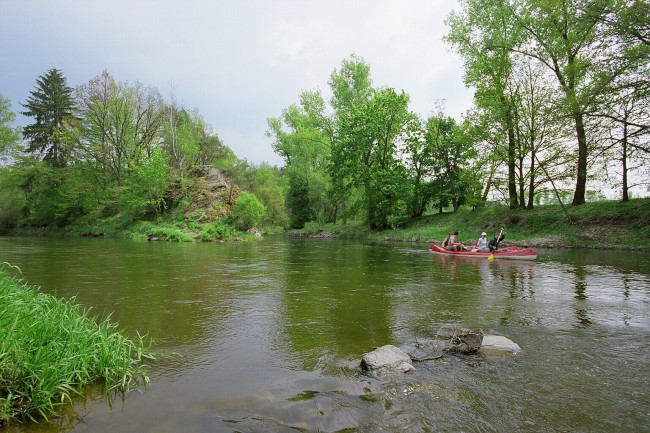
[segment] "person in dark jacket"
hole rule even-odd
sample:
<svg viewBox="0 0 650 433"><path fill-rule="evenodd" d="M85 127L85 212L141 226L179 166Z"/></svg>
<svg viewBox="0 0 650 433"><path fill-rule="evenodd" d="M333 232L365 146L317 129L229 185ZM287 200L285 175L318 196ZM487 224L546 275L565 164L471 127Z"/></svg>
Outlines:
<svg viewBox="0 0 650 433"><path fill-rule="evenodd" d="M498 244L505 238L505 230L502 229L499 233L495 233L493 238L492 238L488 244L489 251L491 252L497 249L498 248Z"/></svg>

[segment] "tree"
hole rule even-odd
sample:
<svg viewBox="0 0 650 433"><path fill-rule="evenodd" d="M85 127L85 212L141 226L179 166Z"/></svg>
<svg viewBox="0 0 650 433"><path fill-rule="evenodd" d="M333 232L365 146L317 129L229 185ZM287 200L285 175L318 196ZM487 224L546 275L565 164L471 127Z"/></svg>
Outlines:
<svg viewBox="0 0 650 433"><path fill-rule="evenodd" d="M453 45L465 61L465 83L476 89L474 99L477 107L488 112L495 125L500 125L503 130L495 134L508 140L504 157L508 170L507 180L509 204L512 209L520 206L517 193L516 172L516 140L514 102L508 88L511 82L513 70L512 50L521 38L521 32L515 25L511 10L504 7L502 1L465 0L461 2L463 9L461 13L452 13L447 20L450 30L445 40Z"/></svg>
<svg viewBox="0 0 650 433"><path fill-rule="evenodd" d="M374 91L370 74L370 66L361 58L353 54L341 62L340 68L333 71L328 82L333 94L330 103L334 111L330 121L327 125L331 128L328 129L333 148L337 145L341 123L350 113L354 107L364 103L372 97ZM348 200L357 192L350 180L343 177L332 178L333 187L331 197L335 207L334 221L341 212L344 223L352 210L348 208Z"/></svg>
<svg viewBox="0 0 650 433"><path fill-rule="evenodd" d="M438 180L437 184L438 189L437 194L440 209L449 202L456 212L469 196L478 195L470 188L475 188L475 181L471 164L471 160L476 158L477 154L470 140L464 135L454 119L441 113L432 116L427 120L425 138L432 154L434 175Z"/></svg>
<svg viewBox="0 0 650 433"><path fill-rule="evenodd" d="M332 189L330 179L326 170L330 155L332 142L332 136L327 129L328 120L325 114L325 103L320 92L301 92L299 105L294 104L282 111L281 117L268 119L269 130L266 135L275 139L273 145L275 152L283 157L286 165L283 175L288 179L286 203L290 211L290 224L292 228L302 228L306 222L314 220L324 222L333 218L333 210L327 195Z"/></svg>
<svg viewBox="0 0 650 433"><path fill-rule="evenodd" d="M563 95L563 99L558 107L572 119L577 143L576 185L572 205L580 205L585 203L588 166L589 142L585 125L585 116L593 108L596 97L604 92L610 79L597 74L605 69L602 59L608 57L600 55L607 52L603 20L613 9L614 0L593 1L581 0L567 0L560 2L553 0L526 0L513 3L512 10L519 26L526 31L526 39L514 50L540 62L548 68L556 78Z"/></svg>
<svg viewBox="0 0 650 433"><path fill-rule="evenodd" d="M162 102L159 92L153 88L145 87L138 83L131 85L117 82L106 70L101 75L78 87L76 92L82 118L78 135L81 156L85 159L93 158L110 180L115 181L119 189L123 182L125 170L151 159L154 145L158 139L162 120Z"/></svg>
<svg viewBox="0 0 650 433"><path fill-rule="evenodd" d="M373 229L382 229L397 225L409 216L411 191L406 169L398 157L398 143L405 141L404 133L408 124L414 119L414 115L408 110L409 97L404 93L398 93L392 88L374 91L371 98L356 105L342 116L339 131L339 138L333 146L330 167L330 173L334 179L349 179L349 187L363 187L364 191L362 202L365 208L366 223Z"/></svg>
<svg viewBox="0 0 650 433"><path fill-rule="evenodd" d="M0 161L4 158L10 157L16 149L20 138L20 134L18 129L10 127L15 118L15 115L11 109L11 101L0 93Z"/></svg>
<svg viewBox="0 0 650 433"><path fill-rule="evenodd" d="M53 68L38 78L36 86L23 106L26 110L23 115L35 118L35 122L25 127L23 131L23 136L28 142L27 152L38 152L51 167L60 167L65 166L71 150L69 144L64 141L62 137L68 124L73 123L75 118L75 105L71 89L66 83L66 79L60 70Z"/></svg>

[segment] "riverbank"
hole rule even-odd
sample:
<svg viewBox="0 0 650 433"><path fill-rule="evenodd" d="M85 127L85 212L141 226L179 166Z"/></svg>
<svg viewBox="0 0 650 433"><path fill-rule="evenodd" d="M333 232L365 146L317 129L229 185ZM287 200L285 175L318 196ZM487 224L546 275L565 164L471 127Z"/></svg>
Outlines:
<svg viewBox="0 0 650 433"><path fill-rule="evenodd" d="M559 205L539 206L531 210L521 209L512 210L503 205L492 205L477 209L460 208L458 212L448 212L426 215L399 229L378 231L371 231L359 223L330 225L319 227L309 226L305 229L289 232L295 236L350 238L383 241L401 241L421 243L440 243L449 232L458 231L460 240L467 245L475 244L484 230L490 238L503 227L507 233L504 245L511 245L547 248L576 248L634 250L650 251L650 198L631 200L627 202L613 201L592 202L581 206L565 206L566 213Z"/></svg>
<svg viewBox="0 0 650 433"><path fill-rule="evenodd" d="M591 202L580 206L566 206L552 205L538 206L531 210L521 209L512 210L502 205L490 205L476 209L461 207L458 211L429 214L416 219L401 227L392 230L372 231L360 221L344 223L319 225L313 222L307 224L304 229L287 231L288 236L303 237L359 239L377 241L403 241L427 244L440 242L449 232L458 231L460 240L464 243L470 245L475 243L483 231L487 232L489 238L503 227L508 232L504 244L545 248L569 248L618 249L650 251L650 198L640 198L626 202L614 201ZM152 222L142 221L125 226L114 220L108 219L62 227L24 227L10 230L4 234L37 236L98 237L169 241L173 242L254 240L259 238L259 231L242 232L234 229L232 225L219 221L201 224L195 221L162 219ZM276 227L271 230L262 230L262 234L277 234L282 232Z"/></svg>
<svg viewBox="0 0 650 433"><path fill-rule="evenodd" d="M98 321L72 300L61 300L22 283L8 274L4 267L0 266L0 353L0 426L15 420L33 420L46 419L58 415L60 406L71 403L74 396L80 394L85 386L92 383L103 383L107 390L126 391L137 385L148 381L144 361L151 357L150 348L152 343L142 336L133 341L108 320Z"/></svg>

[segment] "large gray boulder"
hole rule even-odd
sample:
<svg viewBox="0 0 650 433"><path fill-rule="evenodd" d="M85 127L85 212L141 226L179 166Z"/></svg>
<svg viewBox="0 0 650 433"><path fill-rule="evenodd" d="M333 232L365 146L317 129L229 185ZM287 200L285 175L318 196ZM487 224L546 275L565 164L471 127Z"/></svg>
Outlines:
<svg viewBox="0 0 650 433"><path fill-rule="evenodd" d="M381 376L393 373L406 373L415 369L409 356L400 349L392 345L385 345L365 354L361 362L361 368L376 376Z"/></svg>

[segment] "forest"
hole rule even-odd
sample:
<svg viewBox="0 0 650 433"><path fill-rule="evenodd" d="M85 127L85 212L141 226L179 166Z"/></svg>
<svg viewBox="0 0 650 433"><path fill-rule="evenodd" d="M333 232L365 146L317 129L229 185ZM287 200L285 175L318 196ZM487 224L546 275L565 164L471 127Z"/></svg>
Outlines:
<svg viewBox="0 0 650 433"><path fill-rule="evenodd" d="M207 240L237 236L254 226L267 233L314 224L360 221L369 229L397 228L425 214L504 203L511 209L529 209L549 203L577 206L605 197L597 185L616 191L616 200L629 201L632 188L646 192L650 186L650 3L640 0L461 0L460 9L447 17L446 44L464 61L466 85L474 90L474 106L458 120L446 114L444 102L432 100L431 113L427 118L409 109L409 95L392 87L374 86L369 63L354 53L333 69L327 84L332 97L326 98L320 90L301 91L296 102L268 121L267 137L275 152L283 158L284 166L257 165L238 158L198 112L181 106L173 95L165 100L157 89L138 83L120 82L106 70L87 82L70 87L62 69L52 68L37 78L34 89L21 104L30 123L22 128L12 127L15 117L9 100L0 96L0 229L11 231L22 227L59 227L91 225L101 221L114 227L127 227L146 222L179 226ZM206 220L190 205L201 190L200 167L217 168L236 188L226 201L210 205L220 209L219 218Z"/></svg>

